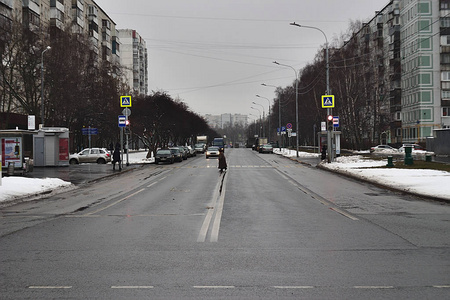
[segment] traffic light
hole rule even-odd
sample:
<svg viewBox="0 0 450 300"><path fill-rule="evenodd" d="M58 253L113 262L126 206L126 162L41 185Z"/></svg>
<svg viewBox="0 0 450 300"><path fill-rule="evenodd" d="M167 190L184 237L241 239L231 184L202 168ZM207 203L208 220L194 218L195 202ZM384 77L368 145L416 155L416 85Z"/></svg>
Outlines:
<svg viewBox="0 0 450 300"><path fill-rule="evenodd" d="M328 115L327 118L327 127L328 131L332 131L333 129L333 115Z"/></svg>

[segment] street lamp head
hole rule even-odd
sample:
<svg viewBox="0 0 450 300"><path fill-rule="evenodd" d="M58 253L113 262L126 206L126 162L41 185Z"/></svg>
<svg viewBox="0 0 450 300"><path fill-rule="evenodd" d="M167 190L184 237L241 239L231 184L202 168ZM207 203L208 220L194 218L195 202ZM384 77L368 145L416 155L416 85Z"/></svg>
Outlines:
<svg viewBox="0 0 450 300"><path fill-rule="evenodd" d="M261 96L257 94L256 97L261 97Z"/></svg>
<svg viewBox="0 0 450 300"><path fill-rule="evenodd" d="M47 46L46 49L49 50L51 49L51 46Z"/></svg>
<svg viewBox="0 0 450 300"><path fill-rule="evenodd" d="M280 65L281 64L276 61L273 61L274 64Z"/></svg>
<svg viewBox="0 0 450 300"><path fill-rule="evenodd" d="M303 26L294 22L291 22L290 25L297 26L297 27L301 27Z"/></svg>

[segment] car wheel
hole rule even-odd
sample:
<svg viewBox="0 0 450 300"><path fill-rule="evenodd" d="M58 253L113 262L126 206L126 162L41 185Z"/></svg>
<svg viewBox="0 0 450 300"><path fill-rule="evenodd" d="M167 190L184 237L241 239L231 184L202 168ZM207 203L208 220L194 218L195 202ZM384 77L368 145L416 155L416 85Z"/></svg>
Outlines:
<svg viewBox="0 0 450 300"><path fill-rule="evenodd" d="M102 158L99 158L97 161L98 164L106 164L106 160Z"/></svg>
<svg viewBox="0 0 450 300"><path fill-rule="evenodd" d="M78 164L78 161L75 159L71 159L69 162L71 165Z"/></svg>

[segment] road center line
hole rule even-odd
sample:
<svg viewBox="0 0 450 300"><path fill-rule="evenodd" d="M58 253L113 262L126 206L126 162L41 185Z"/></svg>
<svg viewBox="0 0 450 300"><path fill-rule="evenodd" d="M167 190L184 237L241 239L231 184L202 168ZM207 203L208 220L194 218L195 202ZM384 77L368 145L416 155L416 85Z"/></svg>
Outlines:
<svg viewBox="0 0 450 300"><path fill-rule="evenodd" d="M221 219L223 210L225 194L227 177L225 173L224 175L221 191L220 197L217 206L217 208L212 229L210 241L213 242L217 242L219 233Z"/></svg>
<svg viewBox="0 0 450 300"><path fill-rule="evenodd" d="M97 210L93 212L88 213L85 215L92 215L104 210L105 210L127 199L134 196L139 193L145 190L146 189L141 189L136 192L129 195L112 203L111 204Z"/></svg>

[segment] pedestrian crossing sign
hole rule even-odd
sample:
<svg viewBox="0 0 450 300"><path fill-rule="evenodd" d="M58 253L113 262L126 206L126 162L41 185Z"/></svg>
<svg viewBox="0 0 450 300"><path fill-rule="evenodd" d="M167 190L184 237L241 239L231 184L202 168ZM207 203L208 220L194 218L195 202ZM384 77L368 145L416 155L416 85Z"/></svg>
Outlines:
<svg viewBox="0 0 450 300"><path fill-rule="evenodd" d="M322 98L322 108L333 108L335 107L334 96L335 95L323 95Z"/></svg>
<svg viewBox="0 0 450 300"><path fill-rule="evenodd" d="M131 96L120 96L120 101L121 107L131 107Z"/></svg>

